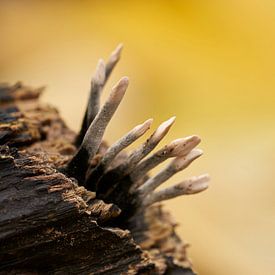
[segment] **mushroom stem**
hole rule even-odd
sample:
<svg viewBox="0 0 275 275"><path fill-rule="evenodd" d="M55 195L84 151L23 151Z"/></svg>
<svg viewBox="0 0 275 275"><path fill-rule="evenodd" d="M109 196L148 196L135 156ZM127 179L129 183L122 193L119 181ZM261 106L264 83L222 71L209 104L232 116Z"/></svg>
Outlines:
<svg viewBox="0 0 275 275"><path fill-rule="evenodd" d="M110 164L118 154L120 152L131 144L144 134L150 127L153 121L153 119L148 119L143 123L135 127L117 141L112 145L110 146L104 155L99 163L91 172L88 176L87 183L93 184L95 186L102 176Z"/></svg>
<svg viewBox="0 0 275 275"><path fill-rule="evenodd" d="M92 77L91 86L90 95L87 108L87 116L86 127L88 128L91 123L94 119L98 112L100 108L100 98L103 87L105 83L105 64L104 62L101 58L98 62L95 74L93 78Z"/></svg>
<svg viewBox="0 0 275 275"><path fill-rule="evenodd" d="M195 136L185 137L187 138L181 138L174 140L169 144L165 146L150 156L146 159L139 163L135 169L131 174L131 177L132 181L136 182L144 177L144 175L161 163L168 159L169 158L179 156L184 156L187 154L200 143L201 139L197 136L193 135Z"/></svg>
<svg viewBox="0 0 275 275"><path fill-rule="evenodd" d="M94 77L92 78L91 85L89 100L85 112L83 119L81 128L75 142L76 146L79 147L82 141L89 126L95 117L98 112L100 108L100 100L101 92L109 77L115 66L119 60L123 46L121 43L116 48L111 54L107 63L105 67L104 61L101 58L98 63Z"/></svg>
<svg viewBox="0 0 275 275"><path fill-rule="evenodd" d="M107 81L111 73L115 66L118 62L120 58L122 49L123 49L123 45L124 44L120 43L111 54L108 61L106 65L106 71L105 73L106 77L106 81Z"/></svg>
<svg viewBox="0 0 275 275"><path fill-rule="evenodd" d="M114 168L108 172L106 173L111 173L116 172L116 174L119 174L121 178L126 175L133 171L133 170L136 166L138 162L151 152L163 138L168 132L175 120L175 116L166 121L161 124L149 138L146 142L142 144L128 156L127 160L117 167Z"/></svg>
<svg viewBox="0 0 275 275"><path fill-rule="evenodd" d="M153 191L164 182L168 180L171 177L180 171L186 168L197 158L202 155L203 151L199 149L194 149L187 155L182 157L178 157L173 160L170 164L154 176L154 177L150 178L142 185L137 189L140 194L144 197L146 196Z"/></svg>
<svg viewBox="0 0 275 275"><path fill-rule="evenodd" d="M186 195L198 193L203 191L207 189L208 187L208 182L210 178L208 174L204 174L196 177L192 177L174 185L174 186L163 189L157 192L154 192L146 197L143 202L143 205L147 206L160 201L167 200L183 195Z"/></svg>
<svg viewBox="0 0 275 275"><path fill-rule="evenodd" d="M84 180L88 165L89 159L92 159L97 152L102 140L102 138L108 124L113 116L121 101L125 93L128 86L129 81L127 77L123 77L112 89L110 94L107 100L89 127L84 137L81 145L78 151L68 165L66 170L69 175L73 176L79 180Z"/></svg>

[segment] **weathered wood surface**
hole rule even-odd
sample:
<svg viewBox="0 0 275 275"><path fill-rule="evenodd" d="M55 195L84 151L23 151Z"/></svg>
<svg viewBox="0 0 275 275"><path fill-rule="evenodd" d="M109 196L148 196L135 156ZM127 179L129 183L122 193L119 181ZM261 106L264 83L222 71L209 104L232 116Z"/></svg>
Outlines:
<svg viewBox="0 0 275 275"><path fill-rule="evenodd" d="M194 274L186 254L186 245L179 239L174 230L176 225L168 213L162 210L161 205L154 205L139 211L133 211L127 215L127 197L125 205L120 205L124 198L119 198L119 194L126 194L117 189L113 193L113 199L109 195L104 197L104 189L98 198L95 193L86 189L75 179L69 177L62 173L62 167L70 161L76 150L74 143L76 137L72 130L68 129L55 108L47 105L41 105L37 102L42 89L33 89L18 83L12 86L6 85L0 85L0 274ZM106 150L106 145L102 144L97 155L92 161L96 163L100 156L101 151Z"/></svg>

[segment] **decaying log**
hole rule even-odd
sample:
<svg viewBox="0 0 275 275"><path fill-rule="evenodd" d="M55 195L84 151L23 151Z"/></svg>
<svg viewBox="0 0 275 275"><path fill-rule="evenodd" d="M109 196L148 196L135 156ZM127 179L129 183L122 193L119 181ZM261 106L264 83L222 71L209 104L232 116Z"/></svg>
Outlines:
<svg viewBox="0 0 275 275"><path fill-rule="evenodd" d="M151 119L136 127L109 148L102 138L105 129L123 97L128 84L128 79L124 78L114 87L107 102L99 109L99 96L104 85L120 56L121 45L113 53L105 68L101 60L92 82L91 97L85 113L81 130L78 136L67 127L53 106L39 104L39 96L43 89L36 89L25 86L19 82L14 85L1 84L0 89L0 274L195 274L186 253L186 245L175 233L176 223L157 201L168 199L179 195L195 193L207 188L207 176L197 184L193 181L171 187L166 191L154 191L149 183L156 182L157 175L151 178L145 173L168 158L175 157L173 169L177 172L185 167L177 166L178 159L186 163L192 159L192 150L201 140L195 136L175 141L144 159L150 153L171 127L174 118L162 124L145 143L128 155L123 150L147 131L152 123ZM165 172L172 176L171 164Z"/></svg>

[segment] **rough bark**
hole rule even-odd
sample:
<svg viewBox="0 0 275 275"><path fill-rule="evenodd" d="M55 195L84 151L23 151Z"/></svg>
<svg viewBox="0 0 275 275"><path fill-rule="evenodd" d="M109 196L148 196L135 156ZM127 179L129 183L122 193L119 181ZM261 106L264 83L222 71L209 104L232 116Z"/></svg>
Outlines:
<svg viewBox="0 0 275 275"><path fill-rule="evenodd" d="M1 85L0 90L0 274L194 274L186 254L186 246L175 233L176 224L168 213L159 204L138 210L132 209L127 210L129 197L119 197L128 191L117 189L111 195L105 196L102 190L101 195L96 197L96 193L88 190L73 177L69 177L61 170L72 158L76 151L75 142L76 136L74 132L69 129L59 115L56 109L47 105L42 105L37 101L42 89L34 89L24 86L20 82L13 85ZM106 144L101 144L98 154L89 165L95 165L102 152L106 151Z"/></svg>

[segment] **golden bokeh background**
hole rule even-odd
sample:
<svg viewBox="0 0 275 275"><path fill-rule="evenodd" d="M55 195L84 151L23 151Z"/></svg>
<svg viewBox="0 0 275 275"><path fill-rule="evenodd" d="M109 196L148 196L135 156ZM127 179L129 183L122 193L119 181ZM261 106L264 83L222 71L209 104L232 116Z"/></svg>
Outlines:
<svg viewBox="0 0 275 275"><path fill-rule="evenodd" d="M120 42L124 42L123 56L105 90L104 99L111 85L124 75L129 75L131 83L126 96L106 134L106 140L114 141L133 126L150 117L154 117L154 126L173 115L177 114L177 122L164 141L192 134L199 134L203 140L201 147L206 153L186 171L178 175L168 183L176 182L185 177L207 172L211 175L211 187L205 193L175 199L165 203L180 224L176 231L192 245L188 252L199 274L217 275L246 274L275 274L275 268L275 172L274 168L275 158L275 93L275 2L271 0L191 1L52 1L1 0L0 5L0 81L14 82L20 80L31 85L48 85L42 100L58 106L70 127L78 131L86 103L91 76L99 57L107 58L112 49Z"/></svg>

